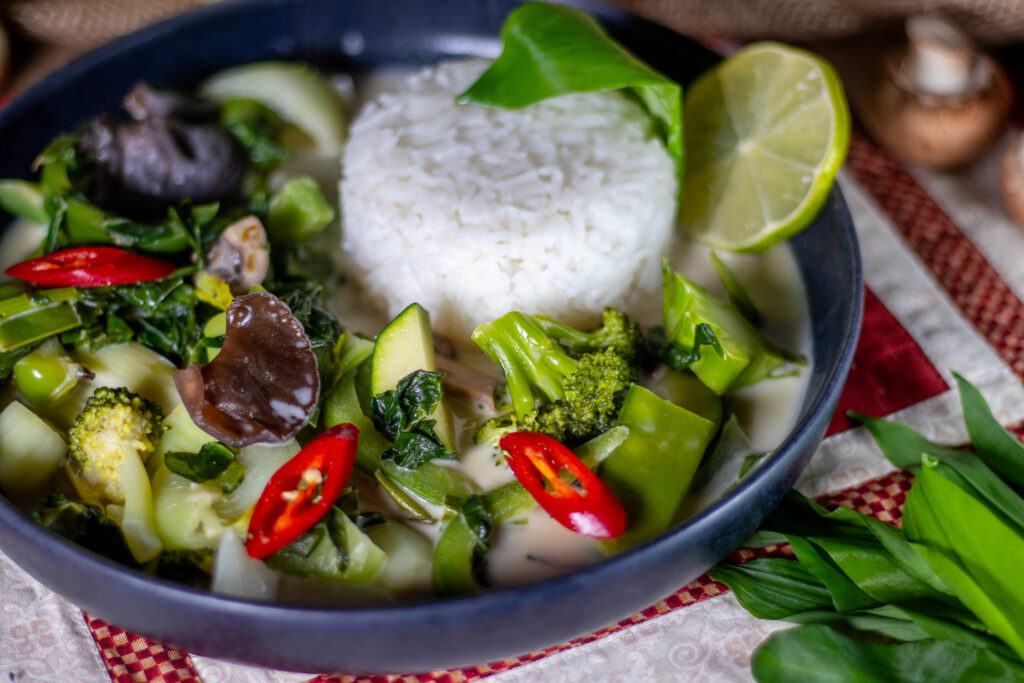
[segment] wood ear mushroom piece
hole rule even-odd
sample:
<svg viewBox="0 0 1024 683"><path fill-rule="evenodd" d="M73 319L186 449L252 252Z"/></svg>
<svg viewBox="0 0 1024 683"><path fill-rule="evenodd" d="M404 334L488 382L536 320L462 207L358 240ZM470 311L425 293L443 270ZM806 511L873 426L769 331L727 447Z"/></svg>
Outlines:
<svg viewBox="0 0 1024 683"><path fill-rule="evenodd" d="M855 97L861 121L878 143L901 159L940 169L954 168L977 158L997 140L1005 127L1013 100L1012 88L1004 68L990 56L980 51L970 38L951 22L937 15L927 14L909 18L906 23L907 44L904 50L888 55L879 78L867 83L859 97Z"/></svg>

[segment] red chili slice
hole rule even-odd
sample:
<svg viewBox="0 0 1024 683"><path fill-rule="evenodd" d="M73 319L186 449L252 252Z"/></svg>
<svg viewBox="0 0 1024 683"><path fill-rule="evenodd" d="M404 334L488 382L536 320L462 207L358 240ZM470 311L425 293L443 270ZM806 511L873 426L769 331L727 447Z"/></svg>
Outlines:
<svg viewBox="0 0 1024 683"><path fill-rule="evenodd" d="M515 432L505 435L499 442L500 448L506 452L506 460L516 477L543 509L562 525L578 533L595 538L610 539L622 534L626 526L626 514L622 504L605 484L565 446L547 435L528 432ZM567 470L576 480L576 485L570 485L559 477L560 470Z"/></svg>
<svg viewBox="0 0 1024 683"><path fill-rule="evenodd" d="M92 287L157 280L171 275L176 268L172 263L138 254L115 247L99 246L69 248L15 264L4 272L9 276L41 286L56 287L67 286Z"/></svg>
<svg viewBox="0 0 1024 683"><path fill-rule="evenodd" d="M246 545L248 556L261 560L290 544L323 518L340 496L349 477L356 457L359 430L351 424L346 423L327 429L278 470L271 478L254 508L249 527Z"/></svg>

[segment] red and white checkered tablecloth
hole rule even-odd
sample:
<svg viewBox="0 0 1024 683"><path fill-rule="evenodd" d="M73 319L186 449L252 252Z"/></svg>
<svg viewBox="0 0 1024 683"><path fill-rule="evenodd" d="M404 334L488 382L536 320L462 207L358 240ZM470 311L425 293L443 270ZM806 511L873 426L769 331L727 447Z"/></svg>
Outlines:
<svg viewBox="0 0 1024 683"><path fill-rule="evenodd" d="M940 174L898 164L861 135L855 135L840 183L853 215L864 257L866 286L864 323L853 367L828 435L797 486L830 506L845 505L898 524L911 476L891 469L862 429L852 428L842 411L854 409L877 416L893 416L939 442L955 444L966 442L951 371L959 372L981 389L1001 421L1024 434L1024 233L1009 221L998 202L997 162L1006 142L977 164L954 174ZM657 680L714 681L749 680L749 656L760 641L785 624L754 620L737 605L724 587L705 576L634 616L585 637L524 656L463 669L396 676L311 676L254 669L172 650L93 618L46 590L0 553L0 676L13 681L158 681L162 683L236 681L472 681L488 677L494 681Z"/></svg>

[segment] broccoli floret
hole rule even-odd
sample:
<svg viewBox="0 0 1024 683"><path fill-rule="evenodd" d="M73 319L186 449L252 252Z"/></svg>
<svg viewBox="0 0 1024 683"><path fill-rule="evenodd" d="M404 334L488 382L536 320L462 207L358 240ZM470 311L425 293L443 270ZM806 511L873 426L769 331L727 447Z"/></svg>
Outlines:
<svg viewBox="0 0 1024 683"><path fill-rule="evenodd" d="M602 323L600 327L590 332L583 332L546 316L536 315L532 317L546 334L563 346L572 357L580 358L585 354L610 349L630 363L635 362L645 347L645 338L638 324L631 321L625 313L610 307L605 307L602 314Z"/></svg>
<svg viewBox="0 0 1024 683"><path fill-rule="evenodd" d="M103 387L96 390L88 400L69 431L69 452L84 481L97 489L109 503L122 504L126 498L120 480L121 467L128 455L135 455L144 462L155 449L164 428L162 411L159 405L124 388Z"/></svg>
<svg viewBox="0 0 1024 683"><path fill-rule="evenodd" d="M619 347L611 346L584 353L576 360L546 332L536 318L517 312L513 312L480 326L473 333L473 339L503 370L508 386L517 429L542 432L567 443L580 443L612 427L630 384L636 380L635 360L640 345L630 344L621 348L630 355L619 353ZM502 424L488 424L490 433L505 428ZM627 340L632 334L625 332L618 338ZM571 329L556 323L561 329Z"/></svg>
<svg viewBox="0 0 1024 683"><path fill-rule="evenodd" d="M504 435L518 430L519 426L515 417L510 410L485 421L478 429L474 435L474 443L479 445L488 444L497 447L499 441Z"/></svg>

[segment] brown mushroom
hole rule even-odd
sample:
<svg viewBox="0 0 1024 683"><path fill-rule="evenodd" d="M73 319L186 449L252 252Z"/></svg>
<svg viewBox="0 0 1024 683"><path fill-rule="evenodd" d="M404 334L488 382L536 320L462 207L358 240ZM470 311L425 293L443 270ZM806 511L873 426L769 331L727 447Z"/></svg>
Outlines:
<svg viewBox="0 0 1024 683"><path fill-rule="evenodd" d="M1010 82L1002 66L982 51L955 25L939 15L927 14L912 17L906 21L907 44L904 49L890 53L885 59L879 77L866 80L862 89L854 91L852 99L861 121L878 143L901 159L941 169L954 168L977 158L995 143L1006 126L1013 98Z"/></svg>
<svg viewBox="0 0 1024 683"><path fill-rule="evenodd" d="M228 284L232 294L237 295L248 293L252 286L261 284L267 275L269 264L268 238L265 229L257 216L250 215L228 226L221 234L206 255L205 271Z"/></svg>
<svg viewBox="0 0 1024 683"><path fill-rule="evenodd" d="M496 377L448 357L439 354L435 359L437 370L444 372L443 386L446 392L455 395L461 396L484 406L491 411L495 410L495 391L499 381Z"/></svg>
<svg viewBox="0 0 1024 683"><path fill-rule="evenodd" d="M226 336L220 353L207 366L194 364L174 374L176 387L191 418L201 429L229 446L241 447L254 443L279 443L292 437L307 424L318 401L320 390L318 363L302 325L283 302L267 292L256 292L235 298L226 313Z"/></svg>
<svg viewBox="0 0 1024 683"><path fill-rule="evenodd" d="M1016 137L1014 141L1007 149L1002 159L1000 167L1000 188L1004 204L1009 215L1018 226L1024 228L1024 133Z"/></svg>

